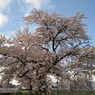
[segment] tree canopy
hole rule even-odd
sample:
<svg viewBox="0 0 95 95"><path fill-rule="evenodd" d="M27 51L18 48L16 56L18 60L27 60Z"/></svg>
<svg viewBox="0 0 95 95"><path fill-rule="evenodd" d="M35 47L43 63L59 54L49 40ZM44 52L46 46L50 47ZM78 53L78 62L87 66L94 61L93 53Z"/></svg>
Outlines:
<svg viewBox="0 0 95 95"><path fill-rule="evenodd" d="M26 23L31 25L33 24L37 24L38 26L35 31L30 31L28 27L25 27L24 29L17 31L16 35L13 35L13 37L9 39L4 36L0 35L0 53L1 55L0 60L0 64L2 76L2 83L4 86L8 86L8 84L13 80L11 79L16 79L20 83L21 87L23 86L29 88L31 89L29 90L37 90L37 91L46 93L47 91L51 89L51 85L50 87L51 82L49 77L47 76L50 75L58 76L60 81L61 79L63 83L67 82L69 86L68 87L73 89L77 89L77 88L81 89L83 88L88 89L92 89L91 80L92 82L92 75L94 74L94 70L95 66L94 67L95 60L94 62L95 56L95 48L90 46L89 39L86 33L87 32L85 28L86 25L81 20L87 17L83 16L85 15L78 12L74 15L70 17L66 17L65 18L63 14L58 14L55 12L51 13L51 14L47 11L39 10L41 11L33 10L29 16L23 18L23 19ZM64 83L63 85L61 84L64 88Z"/></svg>

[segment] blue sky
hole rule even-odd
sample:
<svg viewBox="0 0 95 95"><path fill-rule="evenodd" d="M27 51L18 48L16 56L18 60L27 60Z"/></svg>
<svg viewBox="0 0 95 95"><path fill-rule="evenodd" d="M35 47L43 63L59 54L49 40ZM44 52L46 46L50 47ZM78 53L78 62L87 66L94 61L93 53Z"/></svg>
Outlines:
<svg viewBox="0 0 95 95"><path fill-rule="evenodd" d="M82 12L83 13L84 13L86 17L89 17L89 19L86 19L82 21L87 25L86 29L87 28L88 33L87 33L91 40L92 45L95 45L95 27L94 29L95 23L95 0L0 0L0 34L2 34L8 36L8 37L14 35L16 31L24 27L25 25L25 21L24 23L22 19L25 15L26 17L30 12L32 10L35 8L39 10L41 9L46 10L48 10L50 12L56 11L58 13L63 13L64 15L68 17L74 15L76 12L81 10ZM31 31L33 31L36 26L31 26Z"/></svg>

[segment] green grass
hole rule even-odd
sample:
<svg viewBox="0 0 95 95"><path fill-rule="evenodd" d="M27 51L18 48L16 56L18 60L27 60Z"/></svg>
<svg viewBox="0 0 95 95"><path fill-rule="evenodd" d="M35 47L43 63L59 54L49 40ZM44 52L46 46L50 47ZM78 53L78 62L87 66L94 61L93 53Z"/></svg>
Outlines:
<svg viewBox="0 0 95 95"><path fill-rule="evenodd" d="M57 91L52 91L51 94L48 95L95 95L95 91L94 90L92 91L86 91L88 90L81 91L83 90L77 91L71 91L65 90L61 91L63 90L57 90L59 91L55 90ZM36 92L31 92L28 90L18 90L18 91L12 94L13 95L45 95L43 94L39 94ZM1 94L0 93L0 95L1 95Z"/></svg>
<svg viewBox="0 0 95 95"><path fill-rule="evenodd" d="M83 90L77 91L72 91L64 90L62 91L52 91L52 95L95 95L95 91L86 91L88 90L81 91Z"/></svg>

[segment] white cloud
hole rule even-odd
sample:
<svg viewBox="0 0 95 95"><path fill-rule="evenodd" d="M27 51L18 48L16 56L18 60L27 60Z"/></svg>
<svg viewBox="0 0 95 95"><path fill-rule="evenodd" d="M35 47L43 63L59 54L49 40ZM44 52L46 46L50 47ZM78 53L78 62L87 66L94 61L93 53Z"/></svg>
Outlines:
<svg viewBox="0 0 95 95"><path fill-rule="evenodd" d="M24 0L24 3L28 4L28 10L26 10L26 12L24 16L25 16L29 15L30 11L35 8L36 9L54 9L54 5L51 4L51 0ZM29 5L30 5L30 6L29 7Z"/></svg>
<svg viewBox="0 0 95 95"><path fill-rule="evenodd" d="M42 5L42 4L49 3L49 0L25 0L25 4L26 3L33 5L31 7L38 9L40 9Z"/></svg>
<svg viewBox="0 0 95 95"><path fill-rule="evenodd" d="M12 1L13 0L11 0L0 0L0 11L3 11L7 8L8 4L9 6Z"/></svg>
<svg viewBox="0 0 95 95"><path fill-rule="evenodd" d="M5 15L1 13L0 14L0 28L2 28L8 21L8 17Z"/></svg>
<svg viewBox="0 0 95 95"><path fill-rule="evenodd" d="M0 28L1 28L9 21L8 17L4 14L2 13L6 10L7 13L10 3L11 5L12 0L0 0Z"/></svg>
<svg viewBox="0 0 95 95"><path fill-rule="evenodd" d="M14 85L20 85L20 83L18 83L18 81L14 79L10 82Z"/></svg>

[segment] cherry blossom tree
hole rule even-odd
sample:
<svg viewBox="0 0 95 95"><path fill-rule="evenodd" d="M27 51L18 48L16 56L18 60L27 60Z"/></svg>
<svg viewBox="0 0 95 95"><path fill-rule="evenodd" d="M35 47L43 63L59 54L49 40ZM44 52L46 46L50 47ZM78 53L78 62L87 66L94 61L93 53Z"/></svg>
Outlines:
<svg viewBox="0 0 95 95"><path fill-rule="evenodd" d="M82 82L86 83L91 82L92 78L92 74L94 67L95 49L89 45L89 39L85 32L87 32L85 28L86 25L82 22L82 19L87 18L83 16L85 15L78 12L74 15L70 17L66 17L65 18L63 14L58 14L55 12L50 14L48 11L44 11L40 10L41 11L33 10L29 16L23 18L24 21L31 25L34 24L38 25L38 26L34 32L29 30L28 28L24 28L23 30L19 30L11 39L8 39L4 36L0 36L0 53L1 55L0 60L0 64L2 76L2 83L6 86L15 78L19 82L21 86L27 87L31 90L35 90L35 91L47 93L51 88L50 84L51 82L50 77L49 79L48 75L54 75L58 77L64 78L65 82L67 79L70 84L70 86L75 86L75 84L73 80L76 80L77 86L78 88ZM90 87L88 84L86 87Z"/></svg>

